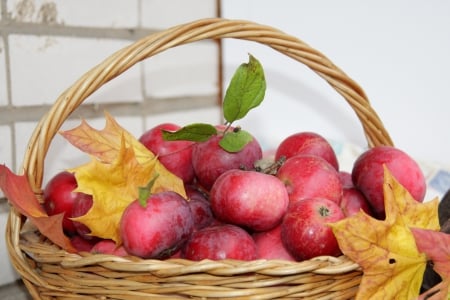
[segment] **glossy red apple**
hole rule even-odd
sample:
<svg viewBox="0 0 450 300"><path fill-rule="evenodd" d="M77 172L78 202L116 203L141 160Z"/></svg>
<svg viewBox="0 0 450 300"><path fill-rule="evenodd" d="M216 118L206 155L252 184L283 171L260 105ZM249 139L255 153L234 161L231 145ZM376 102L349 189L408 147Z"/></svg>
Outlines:
<svg viewBox="0 0 450 300"><path fill-rule="evenodd" d="M276 175L285 185L288 191L289 197L291 201L294 201L307 198L324 198L329 199L337 203L339 203L342 196L342 184L339 178L338 171L326 161L318 156L308 155L295 155L285 161L283 165L278 170Z"/></svg>
<svg viewBox="0 0 450 300"><path fill-rule="evenodd" d="M44 207L48 215L54 215L64 213L63 226L64 231L69 235L72 235L77 233L75 226L70 218L72 217L72 213L75 201L79 200L80 201L84 200L89 201L91 196L83 193L75 192L74 191L77 186L77 182L74 174L66 171L58 173L51 178L46 185L43 191Z"/></svg>
<svg viewBox="0 0 450 300"><path fill-rule="evenodd" d="M352 176L353 182L358 189L362 192L369 202L375 216L380 219L384 219L385 215L383 186L384 178L384 166L386 166L399 183L410 193L413 198L419 202L423 202L426 191L426 182L425 177L418 163L405 152L397 148L389 146L376 146L364 152L358 157L354 163L352 171Z"/></svg>
<svg viewBox="0 0 450 300"><path fill-rule="evenodd" d="M343 195L340 202L340 206L346 217L352 216L362 210L368 215L373 216L372 211L368 202L364 195L356 188L343 188Z"/></svg>
<svg viewBox="0 0 450 300"><path fill-rule="evenodd" d="M210 197L211 207L214 214L219 220L253 230L258 231L263 231L271 229L278 225L286 212L289 201L289 195L283 183L275 176L253 171L246 171L235 169L226 171L216 180L210 191Z"/></svg>
<svg viewBox="0 0 450 300"><path fill-rule="evenodd" d="M322 198L308 198L291 203L287 212L281 225L281 237L282 241L289 253L299 261L306 260L318 256L327 255L334 256L338 256L342 253L332 230L327 224L341 220L345 217L340 207L336 202Z"/></svg>
<svg viewBox="0 0 450 300"><path fill-rule="evenodd" d="M160 162L170 171L182 179L186 183L192 182L194 178L194 172L192 164L192 150L193 142L184 140L176 141L167 141L162 138L162 130L175 131L182 127L173 123L162 123L146 131L139 139L140 142L156 155L158 156Z"/></svg>
<svg viewBox="0 0 450 300"><path fill-rule="evenodd" d="M329 163L337 170L339 169L339 164L334 150L331 145L324 137L317 133L313 132L299 132L289 136L282 141L278 146L275 155L275 161L279 160L283 155L286 159L295 155L300 154L315 155L323 158Z"/></svg>
<svg viewBox="0 0 450 300"><path fill-rule="evenodd" d="M195 174L198 181L206 190L210 190L216 179L223 173L231 169L237 169L250 170L254 169L254 163L262 158L262 149L258 141L254 138L238 152L229 152L223 149L219 144L222 137L221 135L214 135L204 142L197 143L193 148L192 161Z"/></svg>
<svg viewBox="0 0 450 300"><path fill-rule="evenodd" d="M291 261L295 261L295 259L287 250L283 244L281 238L281 224L270 230L261 232L257 232L252 235L256 245L257 253L257 258L264 259L281 259Z"/></svg>
<svg viewBox="0 0 450 300"><path fill-rule="evenodd" d="M256 246L254 241L250 234L240 227L230 224L225 224L223 225L209 226L193 233L183 248L182 255L184 258L197 261L205 259L217 260L226 259L248 260L252 260L256 258Z"/></svg>

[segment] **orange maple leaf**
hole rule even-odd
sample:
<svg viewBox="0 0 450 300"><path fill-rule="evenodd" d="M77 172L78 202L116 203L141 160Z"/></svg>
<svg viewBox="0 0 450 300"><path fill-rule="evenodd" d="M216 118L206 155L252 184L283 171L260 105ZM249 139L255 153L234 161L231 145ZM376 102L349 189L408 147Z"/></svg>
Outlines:
<svg viewBox="0 0 450 300"><path fill-rule="evenodd" d="M88 226L92 235L107 239L111 239L120 244L119 224L122 213L129 203L138 198L138 192L139 188L147 185L150 180L155 179L150 192L155 193L168 190L173 191L187 198L182 180L164 167L153 153L142 144L131 134L120 126L109 114L105 113L106 123L105 128L101 130L93 129L84 119L78 127L61 133L68 141L83 151L91 155L91 161L83 165L67 170L74 173L78 184L76 191L85 193L93 196L93 205L86 215L73 219Z"/></svg>
<svg viewBox="0 0 450 300"><path fill-rule="evenodd" d="M426 256L418 250L410 227L417 227L426 228L434 230L439 229L439 223L437 215L438 200L422 203L417 202L392 175L385 167L384 193L386 212L386 219L381 221L373 218L361 211L355 215L330 225L337 239L342 252L361 266L364 272L356 299L413 299L418 296L426 265Z"/></svg>
<svg viewBox="0 0 450 300"><path fill-rule="evenodd" d="M130 133L118 124L114 118L109 113L105 112L105 127L101 131L91 127L83 118L80 125L70 130L60 131L60 134L76 147L84 152L94 156L104 163L110 163L115 160L120 150L123 138L125 142L126 147L131 147L135 150L136 159L140 162L146 161L156 156L150 151Z"/></svg>
<svg viewBox="0 0 450 300"><path fill-rule="evenodd" d="M68 237L64 235L63 231L62 222L64 214L48 216L35 195L27 179L24 175L17 175L4 165L0 165L0 188L13 206L15 208L23 215L27 217L38 229L42 234L54 243L69 252L76 252L76 249L72 245Z"/></svg>

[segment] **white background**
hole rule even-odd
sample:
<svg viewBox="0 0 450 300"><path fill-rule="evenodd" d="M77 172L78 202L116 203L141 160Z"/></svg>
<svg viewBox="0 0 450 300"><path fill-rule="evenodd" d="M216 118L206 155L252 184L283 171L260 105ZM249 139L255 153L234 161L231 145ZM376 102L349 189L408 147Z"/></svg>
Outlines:
<svg viewBox="0 0 450 300"><path fill-rule="evenodd" d="M302 40L314 48L322 52L353 79L362 86L391 136L396 146L402 149L418 160L450 166L450 72L450 1L388 0L369 1L347 0L342 1L324 0L307 1L225 0L223 4L223 17L250 20L275 27ZM313 130L328 138L367 146L358 120L344 100L316 74L269 48L233 40L225 43L226 80L233 73L237 65L247 60L247 52L251 52L265 66L268 89L265 100L259 109L251 114L245 124L246 128L262 138L265 145L271 145L281 140L286 134L296 131Z"/></svg>

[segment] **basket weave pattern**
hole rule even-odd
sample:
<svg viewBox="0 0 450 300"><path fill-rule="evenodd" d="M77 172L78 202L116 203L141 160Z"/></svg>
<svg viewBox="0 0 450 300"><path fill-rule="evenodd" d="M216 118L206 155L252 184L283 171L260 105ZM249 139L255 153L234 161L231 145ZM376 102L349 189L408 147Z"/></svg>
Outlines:
<svg viewBox="0 0 450 300"><path fill-rule="evenodd" d="M73 298L94 299L133 299L137 298L174 299L210 299L350 299L356 294L362 273L359 266L345 257L319 257L301 262L292 262L280 260L258 260L247 262L230 260L197 262L181 259L157 260L146 260L133 257L120 257L96 254L70 254L53 245L36 231L28 230L25 218L12 208L9 216L6 232L6 241L11 260L34 299L69 299ZM36 194L41 196L45 157L53 138L69 115L90 95L106 83L141 61L173 47L206 39L232 38L252 41L266 45L308 67L325 80L345 99L355 112L360 121L369 146L393 144L381 121L371 106L363 90L341 70L322 54L295 37L286 34L272 27L241 20L204 19L174 27L146 37L118 51L87 72L61 95L37 126L29 142L23 163L23 170Z"/></svg>

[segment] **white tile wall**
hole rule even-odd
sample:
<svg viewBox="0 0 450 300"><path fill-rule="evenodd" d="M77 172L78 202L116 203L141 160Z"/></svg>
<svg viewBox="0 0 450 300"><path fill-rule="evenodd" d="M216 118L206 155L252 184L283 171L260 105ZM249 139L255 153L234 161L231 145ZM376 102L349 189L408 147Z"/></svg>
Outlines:
<svg viewBox="0 0 450 300"><path fill-rule="evenodd" d="M195 94L213 94L217 88L218 84L216 75L218 71L217 54L217 44L211 41L200 42L170 49L154 56L144 62L145 68L145 88L147 96L154 97L181 96Z"/></svg>
<svg viewBox="0 0 450 300"><path fill-rule="evenodd" d="M51 105L60 94L90 69L114 52L132 42L123 39L127 29L132 37L133 30L160 29L201 18L217 16L216 0L158 0L132 0L128 1L112 0L93 0L89 1L69 0L62 1L40 0L4 0L0 8L8 10L0 15L5 19L0 24L2 35L0 42L0 113L10 105L14 106L12 112L31 105ZM186 46L164 53L134 67L105 85L93 94L87 101L102 104L153 101L155 97L171 97L216 95L218 88L218 59L217 44L211 41ZM182 125L198 121L216 123L220 121L219 107L203 109L182 111L144 117L142 113L128 116L122 112L116 118L121 125L136 136L140 136L146 128L164 121L173 121ZM0 162L18 169L21 165L27 144L40 116L30 116L28 121L22 120L9 124L0 124L0 135L2 139L0 146ZM89 158L57 134L52 141L45 162L44 185L52 175L62 170L86 162ZM8 261L3 237L0 241L0 285L11 282L18 277ZM7 206L4 202L0 207L0 231L4 232L7 216ZM94 127L100 129L104 127L104 118L92 118L87 121ZM64 123L62 129L69 129L78 126L80 119L71 119ZM11 82L10 100L6 84L9 78ZM49 35L45 34L46 25L50 31ZM10 69L6 69L7 58Z"/></svg>
<svg viewBox="0 0 450 300"><path fill-rule="evenodd" d="M2 140L0 144L0 151L1 155L0 158L0 164L4 164L8 166L11 166L13 161L12 155L11 138L11 128L8 126L0 126L0 136ZM0 198L4 196L3 192L0 189Z"/></svg>
<svg viewBox="0 0 450 300"><path fill-rule="evenodd" d="M5 239L1 237L0 242L0 267L1 271L0 282L0 286L11 282L19 277L17 273L9 261L9 255L7 251L6 246ZM0 227L4 233L6 225L8 215L6 211L0 207Z"/></svg>
<svg viewBox="0 0 450 300"><path fill-rule="evenodd" d="M142 8L141 12L142 18L142 25L145 27L158 28L162 29L198 19L211 17L216 15L216 1L212 0L192 0L188 1L182 0L146 0L141 3ZM168 5L169 1L171 5Z"/></svg>
<svg viewBox="0 0 450 300"><path fill-rule="evenodd" d="M174 123L183 126L193 123L200 123L219 124L221 121L221 110L217 107L209 108L198 109L192 110L188 110L176 112L155 115L146 117L145 120L146 121L145 128L149 129L161 123Z"/></svg>
<svg viewBox="0 0 450 300"><path fill-rule="evenodd" d="M129 41L105 39L97 39L45 36L12 35L9 40L10 46L12 103L17 106L29 105L32 98L32 104L52 104L60 94L82 76L86 72L114 52L129 44ZM134 101L141 100L141 89L138 69L134 68L108 84L108 91L102 91L103 95L95 100L109 102L130 100Z"/></svg>
<svg viewBox="0 0 450 300"><path fill-rule="evenodd" d="M0 39L0 106L7 105L8 102L7 97L7 91L6 70L5 51L3 39Z"/></svg>
<svg viewBox="0 0 450 300"><path fill-rule="evenodd" d="M81 2L78 0L65 0L63 3L56 1L58 16L65 25L74 26L89 26L115 28L128 27L132 28L138 26L138 0L129 0L125 1L119 0L111 0L106 2L103 0L90 0L85 2Z"/></svg>
<svg viewBox="0 0 450 300"><path fill-rule="evenodd" d="M107 2L103 0L93 0L85 2L81 2L77 0L65 0L64 3L56 1L40 0L8 0L7 5L8 11L14 20L24 22L32 22L41 23L47 20L51 23L56 23L63 24L67 26L84 26L107 27L133 27L137 26L138 4L137 0L122 1L118 0L111 0Z"/></svg>

